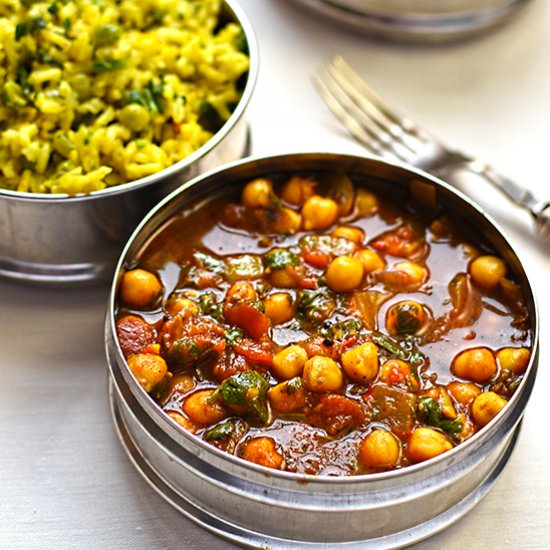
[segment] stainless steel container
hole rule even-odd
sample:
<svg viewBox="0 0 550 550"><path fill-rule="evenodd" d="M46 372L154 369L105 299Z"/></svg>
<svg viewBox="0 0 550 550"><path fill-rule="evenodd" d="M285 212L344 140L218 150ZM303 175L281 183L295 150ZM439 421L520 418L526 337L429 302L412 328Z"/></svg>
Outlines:
<svg viewBox="0 0 550 550"><path fill-rule="evenodd" d="M370 35L409 42L442 42L455 40L477 35L505 22L514 16L530 0L296 0L301 4L319 13L333 21L339 22Z"/></svg>
<svg viewBox="0 0 550 550"><path fill-rule="evenodd" d="M347 548L383 548L408 545L443 529L471 509L490 488L506 463L514 445L521 419L535 379L537 364L538 317L530 285L517 256L502 234L478 207L450 186L420 171L369 158L323 153L279 156L240 161L191 181L161 202L136 229L120 258L108 303L105 336L110 375L110 393L115 423L122 442L135 466L156 491L187 516L217 534L246 546L290 549L328 547L345 542ZM226 454L176 426L138 384L128 368L116 338L114 311L119 276L126 265L131 264L151 238L173 215L190 210L202 201L258 176L324 170L343 171L368 180L370 186L386 189L397 202L422 200L427 196L458 217L480 237L489 242L507 261L521 285L529 309L534 345L531 361L522 383L501 414L474 436L451 451L436 458L398 471L341 478L299 475L265 468Z"/></svg>
<svg viewBox="0 0 550 550"><path fill-rule="evenodd" d="M111 276L120 250L137 224L152 206L183 182L219 165L238 159L247 154L249 137L247 124L244 115L255 86L258 70L258 49L253 28L235 0L225 0L223 9L225 17L240 22L247 40L250 54L250 68L243 95L231 117L209 141L190 156L162 171L135 181L92 193L85 196L75 196L23 193L0 189L0 276L25 281L62 285L107 281Z"/></svg>

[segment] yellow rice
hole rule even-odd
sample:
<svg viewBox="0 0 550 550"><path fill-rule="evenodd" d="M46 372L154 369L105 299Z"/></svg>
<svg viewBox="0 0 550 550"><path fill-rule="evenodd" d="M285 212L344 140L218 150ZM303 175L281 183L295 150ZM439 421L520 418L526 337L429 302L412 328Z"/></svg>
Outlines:
<svg viewBox="0 0 550 550"><path fill-rule="evenodd" d="M0 0L0 187L25 192L81 194L137 179L159 171L186 157L204 144L228 117L241 95L239 80L248 71L248 58L242 30L235 22L220 24L221 0Z"/></svg>

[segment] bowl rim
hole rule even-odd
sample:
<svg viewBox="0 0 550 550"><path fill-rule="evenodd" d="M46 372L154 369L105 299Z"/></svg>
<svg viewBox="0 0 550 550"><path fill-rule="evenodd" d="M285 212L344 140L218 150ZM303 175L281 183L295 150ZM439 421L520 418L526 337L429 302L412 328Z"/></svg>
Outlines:
<svg viewBox="0 0 550 550"><path fill-rule="evenodd" d="M0 187L0 198L11 199L28 202L36 202L59 203L88 201L116 195L150 186L167 177L174 176L200 159L212 150L223 140L243 115L250 102L258 78L259 68L259 51L257 37L253 26L248 17L236 0L223 0L223 2L233 15L235 20L241 27L246 38L248 46L249 66L245 87L235 109L217 132L194 152L177 162L157 172L134 180L84 194L70 195L66 193L39 193L15 191Z"/></svg>
<svg viewBox="0 0 550 550"><path fill-rule="evenodd" d="M513 427L520 421L533 388L538 368L540 316L536 297L520 256L496 221L489 215L472 199L459 190L438 177L408 164L365 155L343 153L334 151L307 151L251 156L228 163L205 172L189 180L168 195L153 207L135 228L121 252L115 268L107 301L105 329L105 346L108 366L113 378L109 340L110 336L114 344L114 353L123 366L121 374L126 383L131 380L131 393L141 407L148 402L150 409L147 413L168 437L168 432L185 438L190 444L199 445L201 450L246 471L251 470L264 477L277 478L285 481L318 484L328 483L342 485L363 482L381 482L398 477L413 477L420 472L438 465L445 461L453 462L457 455L463 455L470 449L483 445L485 438L490 439L497 429L508 420L520 400L525 400L518 419L514 422ZM483 217L496 232L506 246L516 257L521 267L527 288L527 299L533 310L531 353L525 375L503 411L469 438L448 451L427 460L392 470L362 474L339 476L305 474L274 469L256 464L221 450L174 423L162 408L138 383L131 371L123 354L117 337L114 311L119 280L130 248L146 226L151 221L181 195L196 185L208 180L222 178L225 173L239 167L265 163L275 163L283 159L299 160L307 157L315 157L326 161L330 158L361 162L368 161L391 168L396 168L413 176L419 176L457 197L477 214ZM304 169L296 166L295 171Z"/></svg>

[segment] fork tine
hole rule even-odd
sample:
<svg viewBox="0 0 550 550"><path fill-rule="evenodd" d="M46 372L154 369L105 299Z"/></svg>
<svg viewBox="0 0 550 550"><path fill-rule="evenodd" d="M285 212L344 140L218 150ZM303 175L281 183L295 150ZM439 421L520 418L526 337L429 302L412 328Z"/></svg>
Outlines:
<svg viewBox="0 0 550 550"><path fill-rule="evenodd" d="M326 104L333 113L356 140L372 152L381 156L392 157L398 160L405 160L396 154L389 151L387 147L383 146L378 138L378 136L358 122L359 121L344 108L340 99L336 97L327 82L320 77L314 77L313 82L316 88L325 101Z"/></svg>
<svg viewBox="0 0 550 550"><path fill-rule="evenodd" d="M383 154L383 150L378 141L368 134L364 128L344 109L340 103L334 96L323 80L319 77L313 77L313 82L317 90L324 100L326 104L336 117L352 135L356 140L368 149L377 154Z"/></svg>
<svg viewBox="0 0 550 550"><path fill-rule="evenodd" d="M314 85L332 112L350 132L354 138L370 150L379 155L394 158L401 161L408 161L407 156L400 147L396 147L395 140L383 134L373 121L364 115L334 79L328 71L321 71L313 80Z"/></svg>
<svg viewBox="0 0 550 550"><path fill-rule="evenodd" d="M411 120L397 114L385 104L381 98L366 84L341 56L335 56L330 65L330 72L333 77L353 100L371 117L376 121L380 128L401 142L412 151L418 148L418 140L424 143L431 137Z"/></svg>

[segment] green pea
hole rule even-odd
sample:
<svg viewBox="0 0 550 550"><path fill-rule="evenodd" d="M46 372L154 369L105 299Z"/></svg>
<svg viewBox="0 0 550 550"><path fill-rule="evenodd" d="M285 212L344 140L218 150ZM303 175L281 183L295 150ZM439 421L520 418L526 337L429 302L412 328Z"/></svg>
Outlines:
<svg viewBox="0 0 550 550"><path fill-rule="evenodd" d="M120 35L120 28L115 24L100 24L95 29L95 45L99 47L111 44L117 41Z"/></svg>
<svg viewBox="0 0 550 550"><path fill-rule="evenodd" d="M143 130L150 123L150 115L146 108L138 104L132 103L124 107L118 114L118 118L120 122L135 132Z"/></svg>
<svg viewBox="0 0 550 550"><path fill-rule="evenodd" d="M77 73L71 78L70 83L72 87L78 94L81 99L85 99L89 98L92 94L92 89L91 82L89 77L83 73Z"/></svg>

